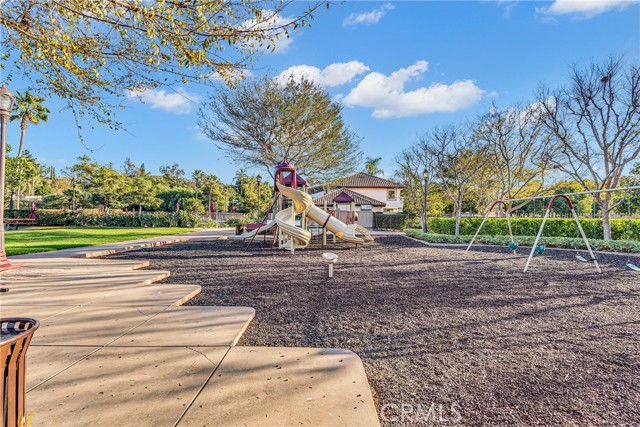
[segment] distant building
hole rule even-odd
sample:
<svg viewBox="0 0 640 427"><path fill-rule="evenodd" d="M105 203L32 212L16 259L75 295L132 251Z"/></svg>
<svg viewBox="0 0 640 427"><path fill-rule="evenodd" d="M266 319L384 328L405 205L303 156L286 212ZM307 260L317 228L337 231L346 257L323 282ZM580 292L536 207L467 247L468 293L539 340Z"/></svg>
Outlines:
<svg viewBox="0 0 640 427"><path fill-rule="evenodd" d="M314 204L322 208L326 201L328 209L340 211L347 210L381 212L397 213L403 211L403 199L402 192L404 186L386 179L364 173L359 173L340 179L332 183L329 191L325 194L314 196Z"/></svg>

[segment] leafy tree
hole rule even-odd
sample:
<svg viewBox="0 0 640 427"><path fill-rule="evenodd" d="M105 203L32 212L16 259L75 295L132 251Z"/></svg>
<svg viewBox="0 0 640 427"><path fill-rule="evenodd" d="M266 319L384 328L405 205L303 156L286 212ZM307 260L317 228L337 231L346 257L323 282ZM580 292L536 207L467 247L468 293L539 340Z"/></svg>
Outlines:
<svg viewBox="0 0 640 427"><path fill-rule="evenodd" d="M571 69L569 84L553 91L543 86L539 89L536 107L540 112L540 117L547 130L557 143L559 154L548 158L549 162L581 184L585 190L599 190L615 188L620 185L624 169L640 156L640 67L636 65L625 67L621 59L612 58L601 64L592 63L589 67L582 69L575 66ZM603 222L604 239L611 239L610 214L623 200L615 201L612 192L595 194L595 198L601 210Z"/></svg>
<svg viewBox="0 0 640 427"><path fill-rule="evenodd" d="M368 156L365 160L365 163L364 170L367 174L374 175L382 174L385 172L378 167L379 162L382 160L382 157L373 158L369 157Z"/></svg>
<svg viewBox="0 0 640 427"><path fill-rule="evenodd" d="M308 24L313 14L324 2L314 3L297 15L285 18L281 15L291 2L249 0L241 2L206 1L120 1L116 0L94 1L75 0L55 1L14 0L3 2L0 24L3 28L2 47L4 67L10 71L8 79L16 75L31 81L48 97L65 99L77 118L86 115L116 128L122 126L115 119L113 100L117 96L141 92L158 86L191 81L209 83L215 77L232 84L250 63L252 56L261 51L276 49L278 38L287 37L290 31Z"/></svg>
<svg viewBox="0 0 640 427"><path fill-rule="evenodd" d="M43 197L43 203L42 207L45 209L52 209L69 208L69 197L65 194L54 194Z"/></svg>
<svg viewBox="0 0 640 427"><path fill-rule="evenodd" d="M202 183L205 178L206 174L201 170L197 169L192 174L192 180L194 181L195 195L196 200L198 197L198 192L200 184Z"/></svg>
<svg viewBox="0 0 640 427"><path fill-rule="evenodd" d="M429 136L437 160L435 165L436 174L440 181L441 186L454 204L454 211L456 220L455 235L458 236L460 232L460 222L465 194L469 189L478 173L486 163L486 148L474 135L470 126L449 126L442 128L436 128Z"/></svg>
<svg viewBox="0 0 640 427"><path fill-rule="evenodd" d="M35 125L48 120L49 109L43 106L44 99L27 91L23 93L17 92L14 107L14 113L10 116L10 120L20 120L21 134L17 157L22 157L24 146L24 139L29 122ZM22 186L17 186L17 193L16 208L20 208L20 202L22 191ZM21 173L22 169L18 166L17 173Z"/></svg>
<svg viewBox="0 0 640 427"><path fill-rule="evenodd" d="M182 187L186 184L184 179L185 171L179 167L179 164L175 163L171 165L164 165L159 168L163 180L170 189L176 189Z"/></svg>
<svg viewBox="0 0 640 427"><path fill-rule="evenodd" d="M352 172L359 156L358 140L343 122L341 105L331 100L331 96L324 88L305 78L282 81L267 76L243 82L236 90L222 88L208 98L200 108L198 124L203 133L216 142L239 164L264 166L271 173L275 164L283 159L295 164L299 172L310 182L326 181Z"/></svg>
<svg viewBox="0 0 640 427"><path fill-rule="evenodd" d="M69 168L68 173L76 177L77 183L85 194L78 195L82 205L99 206L105 207L105 209L122 207L123 203L123 196L126 192L126 176L120 173L114 169L112 164L101 165L87 156L80 156L76 164Z"/></svg>
<svg viewBox="0 0 640 427"><path fill-rule="evenodd" d="M125 189L127 190L123 196L123 202L132 208L141 211L143 207L147 209L154 210L158 208L163 201L155 196L157 190L151 175L144 170L143 165L138 168L128 159L125 162L125 176L127 177Z"/></svg>
<svg viewBox="0 0 640 427"><path fill-rule="evenodd" d="M517 106L501 109L493 105L489 112L481 117L475 125L475 135L481 142L487 146L489 161L483 179L477 180L486 183L490 180L496 179L490 186L493 190L490 199L496 200L511 199L536 196L546 189L545 184L545 177L551 166L546 160L554 155L549 139L544 135L543 126L538 109L531 107L524 108ZM512 207L515 211L529 202L523 202ZM485 199L484 206L492 201Z"/></svg>
<svg viewBox="0 0 640 427"><path fill-rule="evenodd" d="M214 175L205 175L203 180L202 185L205 191L208 195L208 206L206 211L210 219L211 216L212 204L215 200L216 205L220 199L221 194L220 190L221 184L218 178Z"/></svg>
<svg viewBox="0 0 640 427"><path fill-rule="evenodd" d="M193 198L193 194L192 190L188 189L179 189L177 190L171 190L158 193L157 197L162 200L160 207L161 210L168 211L176 211L176 203L179 203L181 209L183 209L185 199Z"/></svg>

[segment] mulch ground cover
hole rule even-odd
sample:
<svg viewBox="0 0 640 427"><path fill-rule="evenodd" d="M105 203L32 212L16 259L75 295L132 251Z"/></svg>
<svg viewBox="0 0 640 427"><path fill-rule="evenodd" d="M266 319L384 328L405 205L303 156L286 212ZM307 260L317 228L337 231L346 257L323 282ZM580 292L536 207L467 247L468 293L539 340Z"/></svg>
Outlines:
<svg viewBox="0 0 640 427"><path fill-rule="evenodd" d="M152 268L172 271L167 283L201 284L203 291L190 305L234 305L255 307L256 317L238 345L332 347L352 350L362 358L381 413L381 421L387 425L614 425L638 425L640 421L640 273L625 269L626 256L598 256L604 273L597 274L592 264L576 262L573 252L551 250L534 258L529 273L521 273L528 251L514 255L504 248L478 248L465 255L460 247L430 247L401 236L378 236L374 242L358 249L340 242L323 249L317 243L292 255L256 243L247 253L238 240L196 242L146 249L111 257L150 259ZM333 279L329 279L320 254L330 251L340 256Z"/></svg>

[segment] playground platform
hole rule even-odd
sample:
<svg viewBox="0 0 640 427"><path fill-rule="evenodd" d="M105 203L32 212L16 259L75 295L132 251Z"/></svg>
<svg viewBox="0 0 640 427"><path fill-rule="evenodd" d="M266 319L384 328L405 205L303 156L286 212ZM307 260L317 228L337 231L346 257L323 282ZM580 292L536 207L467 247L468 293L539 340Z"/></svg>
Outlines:
<svg viewBox="0 0 640 427"><path fill-rule="evenodd" d="M235 346L256 313L250 307L181 306L200 291L200 286L185 284L156 284L171 274L167 271L142 270L149 262L96 259L100 255L194 239L226 239L233 231L208 230L189 234L13 257L9 260L26 266L0 274L0 284L11 289L0 296L1 317L33 317L42 323L29 348L27 367L27 408L32 414L31 425L80 426L272 426L295 425L320 426L378 426L379 422L368 381L359 357L350 351L334 349L250 347Z"/></svg>

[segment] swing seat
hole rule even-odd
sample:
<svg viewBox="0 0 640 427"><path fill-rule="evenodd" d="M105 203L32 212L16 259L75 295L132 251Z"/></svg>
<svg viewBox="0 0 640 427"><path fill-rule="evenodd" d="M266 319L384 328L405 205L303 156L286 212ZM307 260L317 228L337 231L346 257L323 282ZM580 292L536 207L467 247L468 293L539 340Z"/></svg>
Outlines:
<svg viewBox="0 0 640 427"><path fill-rule="evenodd" d="M511 250L515 251L519 248L519 244L516 242L512 242L508 243L507 247Z"/></svg>
<svg viewBox="0 0 640 427"><path fill-rule="evenodd" d="M595 258L587 259L582 256L578 255L574 257L581 262L590 262L597 261L597 259Z"/></svg>
<svg viewBox="0 0 640 427"><path fill-rule="evenodd" d="M636 266L636 265L631 263L627 263L626 266L628 268L634 271L636 271L640 272L640 267Z"/></svg>
<svg viewBox="0 0 640 427"><path fill-rule="evenodd" d="M534 248L534 253L539 255L543 255L544 254L546 249L545 245L539 245Z"/></svg>

